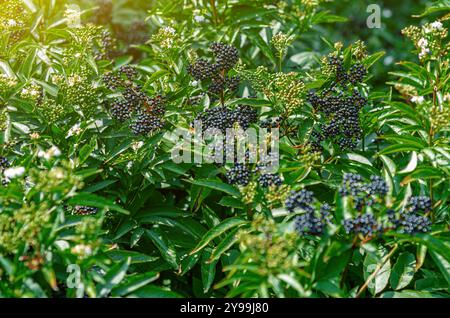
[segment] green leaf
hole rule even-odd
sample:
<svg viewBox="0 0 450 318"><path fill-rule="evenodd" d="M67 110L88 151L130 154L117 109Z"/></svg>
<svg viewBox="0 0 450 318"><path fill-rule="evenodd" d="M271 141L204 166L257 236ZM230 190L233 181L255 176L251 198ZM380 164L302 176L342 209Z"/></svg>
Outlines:
<svg viewBox="0 0 450 318"><path fill-rule="evenodd" d="M199 251L209 244L212 240L221 235L231 228L240 226L244 224L248 223L247 221L238 217L234 217L226 219L225 220L213 228L208 231L190 254L191 255L198 252Z"/></svg>
<svg viewBox="0 0 450 318"><path fill-rule="evenodd" d="M398 172L401 174L404 173L408 173L413 171L415 170L417 166L418 160L417 152L413 151L411 154L411 156L410 160L408 164L405 168Z"/></svg>
<svg viewBox="0 0 450 318"><path fill-rule="evenodd" d="M136 290L127 295L127 297L140 298L180 298L182 297L178 294L174 292L155 285L147 285Z"/></svg>
<svg viewBox="0 0 450 318"><path fill-rule="evenodd" d="M177 269L178 269L179 266L176 252L175 250L168 241L167 242L161 233L161 232L155 229L153 230L146 230L145 232L147 235L152 241L160 252L162 256L172 268Z"/></svg>
<svg viewBox="0 0 450 318"><path fill-rule="evenodd" d="M239 229L239 228L233 230L229 233L226 236L215 248L212 252L211 255L211 259L208 261L212 262L217 260L230 248L237 242L238 238L236 234Z"/></svg>
<svg viewBox="0 0 450 318"><path fill-rule="evenodd" d="M220 181L210 180L191 180L193 181L186 180L189 182L196 185L205 187L220 191L221 191L230 195L238 197L240 196L240 192L234 187L228 184L224 183Z"/></svg>
<svg viewBox="0 0 450 318"><path fill-rule="evenodd" d="M412 281L414 275L416 263L415 257L412 253L406 252L400 255L392 269L392 272L390 278L390 283L393 289L397 290L401 289L405 287Z"/></svg>
<svg viewBox="0 0 450 318"><path fill-rule="evenodd" d="M369 283L368 288L371 293L375 295L381 292L388 284L391 271L391 264L389 258L386 262L377 273L373 279ZM373 253L368 253L364 261L364 279L367 280L372 273L381 265L382 257L380 258L377 254Z"/></svg>
<svg viewBox="0 0 450 318"><path fill-rule="evenodd" d="M131 258L127 258L124 262L116 264L107 272L104 278L105 283L98 286L98 291L97 293L99 297L104 297L108 295L112 289L122 281L131 262Z"/></svg>
<svg viewBox="0 0 450 318"><path fill-rule="evenodd" d="M208 261L211 257L211 255L212 249L208 248L205 248L202 254L201 265L201 274L203 286L203 291L205 294L208 292L214 281L216 271L216 267L217 261L209 262Z"/></svg>
<svg viewBox="0 0 450 318"><path fill-rule="evenodd" d="M410 174L409 177L413 179L422 179L435 178L439 178L443 177L443 173L440 169L429 166L424 166L426 167L420 167Z"/></svg>
<svg viewBox="0 0 450 318"><path fill-rule="evenodd" d="M438 267L445 278L449 285L450 287L450 262L443 257L443 256L432 250L429 251L429 252L432 257L432 258L437 266Z"/></svg>
<svg viewBox="0 0 450 318"><path fill-rule="evenodd" d="M410 145L400 144L394 144L396 145L391 145L385 148L378 153L380 154L384 154L384 155L393 153L404 152L417 151L423 148L416 145L414 145L408 144Z"/></svg>
<svg viewBox="0 0 450 318"><path fill-rule="evenodd" d="M79 154L79 165L81 165L84 163L94 150L96 146L96 140L94 139L93 138L89 144L86 144L80 149Z"/></svg>
<svg viewBox="0 0 450 318"><path fill-rule="evenodd" d="M381 298L447 298L447 296L442 294L426 292L422 291L406 290L404 290L400 292L393 292L391 291L383 293L380 297Z"/></svg>
<svg viewBox="0 0 450 318"><path fill-rule="evenodd" d="M131 277L117 286L112 290L112 297L122 297L154 281L159 278L159 272L147 272L143 274L138 274Z"/></svg>
<svg viewBox="0 0 450 318"><path fill-rule="evenodd" d="M385 53L384 51L380 51L380 52L375 53L369 56L364 59L363 63L366 68L369 68L377 61L382 57L386 54Z"/></svg>
<svg viewBox="0 0 450 318"><path fill-rule="evenodd" d="M393 141L403 145L408 145L412 147L417 147L421 149L425 148L428 146L427 144L424 140L417 137L404 135L387 135L383 136L383 138L389 141Z"/></svg>
<svg viewBox="0 0 450 318"><path fill-rule="evenodd" d="M298 281L297 279L289 275L285 274L280 274L276 277L279 279L285 282L289 286L295 289L299 294L300 295L304 295L305 293L305 291L303 287Z"/></svg>
<svg viewBox="0 0 450 318"><path fill-rule="evenodd" d="M94 194L85 192L82 192L77 194L68 201L69 205L82 205L95 207L99 208L103 208L119 212L128 215L129 211L126 210L111 201L107 199Z"/></svg>
<svg viewBox="0 0 450 318"><path fill-rule="evenodd" d="M447 243L445 243L439 239L429 234L424 233L416 234L414 236L393 232L395 233L387 233L384 235L390 236L394 236L405 241L410 242L414 242L426 245L430 251L432 250L437 253L441 255L448 262L450 262L450 249Z"/></svg>
<svg viewBox="0 0 450 318"><path fill-rule="evenodd" d="M228 197L223 197L219 202L218 204L223 206L230 207L234 208L241 209L245 208L245 205L240 200L233 197L230 197L226 196Z"/></svg>
<svg viewBox="0 0 450 318"><path fill-rule="evenodd" d="M413 17L421 17L438 12L443 11L450 11L450 1L448 0L441 0L439 1L435 1L432 5L428 6L424 12L422 14L418 15L413 15Z"/></svg>
<svg viewBox="0 0 450 318"><path fill-rule="evenodd" d="M408 117L414 120L416 120L418 119L418 115L415 109L409 105L405 103L400 102L396 102L392 101L393 102L389 102L389 105L400 111L402 114L403 115Z"/></svg>
<svg viewBox="0 0 450 318"><path fill-rule="evenodd" d="M372 164L369 159L361 155L353 153L346 153L348 154L341 155L341 158L347 159L353 161L354 161L367 165L372 166Z"/></svg>
<svg viewBox="0 0 450 318"><path fill-rule="evenodd" d="M248 105L256 107L262 107L271 106L271 105L270 101L264 99L248 98L239 98L230 102L229 105Z"/></svg>
<svg viewBox="0 0 450 318"><path fill-rule="evenodd" d="M277 62L272 50L270 46L268 45L257 31L249 30L245 32L253 44L258 47L267 58L276 66Z"/></svg>
<svg viewBox="0 0 450 318"><path fill-rule="evenodd" d="M129 258L131 260L131 264L143 263L150 262L154 261L158 259L157 257L151 256L141 253L135 251L119 250L111 250L105 253L115 261L121 261L125 260Z"/></svg>

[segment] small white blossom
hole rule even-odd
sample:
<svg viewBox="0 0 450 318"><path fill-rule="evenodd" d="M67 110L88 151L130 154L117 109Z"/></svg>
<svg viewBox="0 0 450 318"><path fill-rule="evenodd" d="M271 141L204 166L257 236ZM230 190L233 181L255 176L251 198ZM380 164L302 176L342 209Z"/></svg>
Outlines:
<svg viewBox="0 0 450 318"><path fill-rule="evenodd" d="M196 87L198 85L198 81L194 80L192 81L191 81L190 85L194 87Z"/></svg>
<svg viewBox="0 0 450 318"><path fill-rule="evenodd" d="M429 48L428 47L428 40L424 38L420 38L418 42L417 43L418 47L422 50L421 51L419 54L419 58L422 59L426 54L430 52Z"/></svg>
<svg viewBox="0 0 450 318"><path fill-rule="evenodd" d="M5 170L4 173L5 178L10 179L23 175L25 171L25 168L23 167L12 167Z"/></svg>
<svg viewBox="0 0 450 318"><path fill-rule="evenodd" d="M82 244L78 244L72 248L71 251L74 254L81 256L88 256L92 254L92 248L88 245Z"/></svg>
<svg viewBox="0 0 450 318"><path fill-rule="evenodd" d="M80 124L78 123L76 124L71 128L69 130L67 134L67 138L68 138L75 135L77 135L75 136L79 135L82 131L80 127Z"/></svg>
<svg viewBox="0 0 450 318"><path fill-rule="evenodd" d="M164 32L166 32L174 35L176 31L174 28L168 26L163 28Z"/></svg>
<svg viewBox="0 0 450 318"><path fill-rule="evenodd" d="M40 150L37 155L38 157L43 158L47 160L51 159L53 157L57 157L61 155L61 151L56 146L52 146L49 150L46 151Z"/></svg>
<svg viewBox="0 0 450 318"><path fill-rule="evenodd" d="M441 30L443 28L443 24L439 21L434 21L436 22L431 23L431 27L434 29Z"/></svg>
<svg viewBox="0 0 450 318"><path fill-rule="evenodd" d="M127 162L127 166L126 164L127 169L131 169L133 165L133 163L134 162L131 161Z"/></svg>
<svg viewBox="0 0 450 318"><path fill-rule="evenodd" d="M418 42L417 41L417 45L421 48L426 48L428 46L428 42L427 39L423 38L420 38Z"/></svg>
<svg viewBox="0 0 450 318"><path fill-rule="evenodd" d="M139 142L134 142L132 145L133 150L136 151L138 150L143 146L144 142L142 141L137 141Z"/></svg>
<svg viewBox="0 0 450 318"><path fill-rule="evenodd" d="M8 22L8 26L13 27L17 26L17 22L13 19L9 19Z"/></svg>
<svg viewBox="0 0 450 318"><path fill-rule="evenodd" d="M444 95L443 100L446 101L450 101L450 93L448 93Z"/></svg>
<svg viewBox="0 0 450 318"><path fill-rule="evenodd" d="M196 15L195 14L194 19L197 23L201 23L205 21L205 17L200 15Z"/></svg>
<svg viewBox="0 0 450 318"><path fill-rule="evenodd" d="M424 101L424 97L422 96L414 96L410 99L412 100L410 101L418 104L422 104Z"/></svg>

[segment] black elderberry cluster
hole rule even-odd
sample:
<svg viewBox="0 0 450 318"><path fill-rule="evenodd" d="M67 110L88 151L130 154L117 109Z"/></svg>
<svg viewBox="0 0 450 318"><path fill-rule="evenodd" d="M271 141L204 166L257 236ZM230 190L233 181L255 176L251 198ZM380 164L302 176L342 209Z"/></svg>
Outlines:
<svg viewBox="0 0 450 318"><path fill-rule="evenodd" d="M430 198L423 196L416 196L410 198L406 209L397 215L394 210L387 211L388 216L389 220L393 225L395 229L401 233L410 234L430 232L431 228L432 222L426 215L422 215L430 212L432 208L432 203Z"/></svg>
<svg viewBox="0 0 450 318"><path fill-rule="evenodd" d="M412 213L416 213L417 212L422 211L426 213L432 210L432 203L430 198L425 196L414 196L416 197L411 197L409 201L409 208Z"/></svg>
<svg viewBox="0 0 450 318"><path fill-rule="evenodd" d="M316 126L311 135L310 143L315 151L323 151L322 142L327 140L338 145L341 150L352 149L356 147L358 142L362 137L362 130L360 124L360 111L367 103L367 99L361 95L355 86L361 83L367 74L367 70L362 64L358 63L354 64L347 70L345 69L343 59L336 56L329 56L327 68L334 70L334 79L330 86L320 93L313 91L308 92L307 99L317 113L321 115L321 123ZM352 89L347 86L351 85Z"/></svg>
<svg viewBox="0 0 450 318"><path fill-rule="evenodd" d="M137 135L145 135L155 130L156 130L160 129L164 127L164 123L161 120L161 118L154 115L150 113L143 111L139 111L135 119L130 125L131 130Z"/></svg>
<svg viewBox="0 0 450 318"><path fill-rule="evenodd" d="M326 203L321 206L318 216L315 212L308 212L299 216L295 220L295 228L298 234L301 235L309 234L310 235L320 235L324 233L327 224L331 223L331 213L330 215L331 207Z"/></svg>
<svg viewBox="0 0 450 318"><path fill-rule="evenodd" d="M238 61L239 58L238 51L235 47L228 45L224 43L215 42L210 45L210 49L213 53L216 60L215 66L220 70L227 71L234 67Z"/></svg>
<svg viewBox="0 0 450 318"><path fill-rule="evenodd" d="M151 97L147 96L143 91L141 86L134 83L138 76L137 70L133 66L126 65L121 67L115 72L106 73L103 78L106 87L110 90L121 93L121 98L116 99L111 102L110 111L112 117L120 122L131 121L130 126L131 130L136 134L141 135L145 135L159 129L164 128L164 122L162 118L165 113L165 99L162 95L158 95Z"/></svg>
<svg viewBox="0 0 450 318"><path fill-rule="evenodd" d="M425 215L420 214L430 212L432 207L431 200L427 197L422 196L416 197L412 197L409 201L406 209L398 213L391 209L386 210L387 224L383 221L382 215L378 215L379 219L372 213L363 213L364 207L373 205L376 201L377 197L381 200L388 192L388 187L385 181L380 177L371 175L370 182L365 182L361 175L354 174L345 174L342 185L339 191L341 196L351 196L354 204L354 208L361 213L353 219L347 219L343 221L344 228L347 234L353 233L371 237L377 234L380 235L386 230L390 229L395 230L401 233L411 234L430 231L431 227L431 220Z"/></svg>
<svg viewBox="0 0 450 318"><path fill-rule="evenodd" d="M319 211L316 211L317 201L316 203L312 191L303 190L297 191L292 191L290 195L286 200L285 205L289 212L305 212L295 218L295 228L297 233L302 236L307 234L310 235L320 235L324 233L327 224L330 224L332 219L331 213L331 208L327 203L321 204Z"/></svg>
<svg viewBox="0 0 450 318"><path fill-rule="evenodd" d="M227 90L230 92L234 92L238 89L240 82L239 76L228 76L227 73L235 66L238 61L239 57L237 49L232 46L222 43L215 42L211 44L209 49L213 54L215 61L211 62L204 58L199 58L192 64L188 65L187 69L188 73L198 81L208 81L208 92L215 95L220 95Z"/></svg>
<svg viewBox="0 0 450 318"><path fill-rule="evenodd" d="M382 233L383 229L382 225L378 223L374 215L370 213L359 215L354 218L350 219L346 219L343 223L345 232L348 234L352 233L357 235L360 234L364 236L368 236L372 237L376 234Z"/></svg>
<svg viewBox="0 0 450 318"><path fill-rule="evenodd" d="M361 109L368 101L355 89L351 95L347 95L339 91L336 95L328 95L327 91L320 96L315 92L309 92L307 99L316 111L324 114L324 121L319 124L313 132L311 136L311 143L314 149L318 151L322 150L321 142L327 140L337 143L341 150L350 149L354 149L361 138L362 130L360 124L360 119L359 114Z"/></svg>
<svg viewBox="0 0 450 318"><path fill-rule="evenodd" d="M72 213L76 215L92 215L97 213L98 211L98 209L94 207L86 206L82 206L78 205L74 207Z"/></svg>
<svg viewBox="0 0 450 318"><path fill-rule="evenodd" d="M367 70L364 65L358 62L350 67L347 72L344 66L344 62L342 57L337 56L333 55L328 57L328 68L334 70L336 79L335 84L340 84L338 85L344 86L349 83L356 85L362 83L364 79L367 74Z"/></svg>
<svg viewBox="0 0 450 318"><path fill-rule="evenodd" d="M431 221L427 216L418 215L415 213L407 213L401 215L400 219L398 220L397 227L400 233L410 234L421 233L425 233L431 231Z"/></svg>
<svg viewBox="0 0 450 318"><path fill-rule="evenodd" d="M8 159L6 157L0 156L0 172L4 172L4 170L10 167L10 163Z"/></svg>
<svg viewBox="0 0 450 318"><path fill-rule="evenodd" d="M286 209L290 212L294 212L299 209L300 210L302 210L306 212L314 212L314 208L312 206L313 200L314 202L313 192L303 189L299 191L291 191L291 192L290 196L286 199L285 203Z"/></svg>
<svg viewBox="0 0 450 318"><path fill-rule="evenodd" d="M269 173L267 174L261 174L258 179L259 184L263 187L266 188L273 185L277 186L281 186L282 184L282 180L280 176L277 174Z"/></svg>
<svg viewBox="0 0 450 318"><path fill-rule="evenodd" d="M220 106L208 109L199 114L196 118L195 121L201 122L203 133L208 129L216 129L220 130L224 134L226 134L226 130L232 128L237 124L244 130L248 129L251 124L256 122L258 118L257 113L255 109L249 106L243 105L238 105L235 109L231 109L225 106Z"/></svg>
<svg viewBox="0 0 450 318"><path fill-rule="evenodd" d="M97 42L98 47L96 49L95 59L98 60L110 60L116 57L119 53L117 50L117 44L116 40L111 34L108 30L104 30L101 34Z"/></svg>
<svg viewBox="0 0 450 318"><path fill-rule="evenodd" d="M370 182L364 182L364 181L361 175L349 173L344 174L342 185L339 190L340 195L344 197L351 196L354 204L354 208L358 211L362 211L365 206L371 206L375 202L376 196L383 197L387 194L389 189L387 184L381 177L377 176L370 176Z"/></svg>
<svg viewBox="0 0 450 318"><path fill-rule="evenodd" d="M244 185L244 186L248 184L250 181L250 171L247 166L243 163L236 163L227 173L226 175L227 179L230 184Z"/></svg>
<svg viewBox="0 0 450 318"><path fill-rule="evenodd" d="M231 169L227 171L227 175L228 183L233 184L243 185L247 185L254 176L258 183L262 188L267 188L273 186L280 187L283 183L282 179L280 175L275 173L265 173L263 168L264 164L256 164L253 169L250 167L249 158L249 151L247 150L245 154L243 163L237 162L237 158L236 153L234 158L235 160L234 165Z"/></svg>
<svg viewBox="0 0 450 318"><path fill-rule="evenodd" d="M266 129L275 128L279 128L281 122L281 118L279 117L273 119L271 118L269 118L261 121L259 125L262 128L268 128Z"/></svg>

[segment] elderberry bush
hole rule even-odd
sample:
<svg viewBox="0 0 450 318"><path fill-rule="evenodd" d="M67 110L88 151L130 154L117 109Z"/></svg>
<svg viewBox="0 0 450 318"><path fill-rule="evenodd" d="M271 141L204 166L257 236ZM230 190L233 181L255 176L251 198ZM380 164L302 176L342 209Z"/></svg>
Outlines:
<svg viewBox="0 0 450 318"><path fill-rule="evenodd" d="M214 42L209 47L209 51L213 54L213 59L210 61L204 58L199 58L192 62L194 63L188 65L187 71L195 80L207 82L207 91L214 96L219 96L223 100L225 92L233 93L238 89L240 82L240 77L236 75L228 75L229 71L236 65L239 59L238 51L234 46L219 42Z"/></svg>
<svg viewBox="0 0 450 318"><path fill-rule="evenodd" d="M133 66L126 65L121 67L115 72L108 72L103 76L103 80L107 89L117 94L121 94L121 98L116 98L111 101L107 101L106 104L110 104L109 109L111 116L119 122L130 121L129 126L132 132L137 135L145 135L164 128L165 98L161 95L156 95L152 97L148 96L142 89L140 85L134 83L138 76L137 70Z"/></svg>
<svg viewBox="0 0 450 318"><path fill-rule="evenodd" d="M368 29L367 4L355 1L273 0L68 1L0 0L0 298L120 298L124 297L239 298L362 298L449 297L450 151L450 66L448 1L384 1L382 29ZM395 19L388 19L389 12L395 12Z"/></svg>

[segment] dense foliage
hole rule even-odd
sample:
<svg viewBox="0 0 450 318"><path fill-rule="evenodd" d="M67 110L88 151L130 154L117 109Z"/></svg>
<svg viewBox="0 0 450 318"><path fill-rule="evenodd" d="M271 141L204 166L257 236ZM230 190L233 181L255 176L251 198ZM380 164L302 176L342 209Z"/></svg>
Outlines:
<svg viewBox="0 0 450 318"><path fill-rule="evenodd" d="M219 0L97 1L0 0L0 297L449 297L450 277L449 197L450 193L450 41L448 34L450 3L446 0L412 6L400 1L381 15L381 29L367 29L365 1L285 0ZM266 159L232 148L230 161L216 149L211 156L222 160L197 162L195 154L208 152L211 140L192 142L198 147L183 149L189 160L173 161L173 151L179 147L176 132L204 137L213 129L222 141L229 130L237 133L232 140L241 139L240 130L265 128L269 142L278 142L279 169L269 169ZM389 18L393 11L400 19Z"/></svg>

